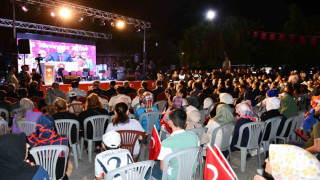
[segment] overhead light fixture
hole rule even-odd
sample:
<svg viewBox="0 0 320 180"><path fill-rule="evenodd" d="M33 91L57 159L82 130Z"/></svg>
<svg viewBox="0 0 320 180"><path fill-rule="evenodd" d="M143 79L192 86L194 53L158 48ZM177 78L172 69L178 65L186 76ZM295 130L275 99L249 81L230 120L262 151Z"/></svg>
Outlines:
<svg viewBox="0 0 320 180"><path fill-rule="evenodd" d="M102 20L101 19L100 26L105 26L105 22L106 21Z"/></svg>
<svg viewBox="0 0 320 180"><path fill-rule="evenodd" d="M116 24L116 27L119 29L123 29L125 26L125 22L122 20L118 20Z"/></svg>
<svg viewBox="0 0 320 180"><path fill-rule="evenodd" d="M22 11L27 12L29 11L29 9L27 5L22 5L21 7Z"/></svg>
<svg viewBox="0 0 320 180"><path fill-rule="evenodd" d="M114 26L114 22L111 22L110 24L113 28Z"/></svg>
<svg viewBox="0 0 320 180"><path fill-rule="evenodd" d="M139 28L138 27L137 32L140 32L142 30Z"/></svg>
<svg viewBox="0 0 320 180"><path fill-rule="evenodd" d="M56 16L54 12L52 12L49 14L53 17L55 17Z"/></svg>
<svg viewBox="0 0 320 180"><path fill-rule="evenodd" d="M71 11L67 8L64 7L60 9L59 14L61 17L66 19L70 18L71 14Z"/></svg>
<svg viewBox="0 0 320 180"><path fill-rule="evenodd" d="M80 17L79 20L79 22L83 22L84 18L82 17Z"/></svg>

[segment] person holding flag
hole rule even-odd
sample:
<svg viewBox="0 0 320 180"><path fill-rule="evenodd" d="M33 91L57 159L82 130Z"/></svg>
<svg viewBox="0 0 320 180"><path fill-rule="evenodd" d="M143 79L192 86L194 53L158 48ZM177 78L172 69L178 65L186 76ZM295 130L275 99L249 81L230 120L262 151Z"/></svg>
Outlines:
<svg viewBox="0 0 320 180"><path fill-rule="evenodd" d="M161 146L161 142L156 128L154 124L154 126L152 132L151 140L150 145L149 160L157 160L158 158L158 156L160 152Z"/></svg>

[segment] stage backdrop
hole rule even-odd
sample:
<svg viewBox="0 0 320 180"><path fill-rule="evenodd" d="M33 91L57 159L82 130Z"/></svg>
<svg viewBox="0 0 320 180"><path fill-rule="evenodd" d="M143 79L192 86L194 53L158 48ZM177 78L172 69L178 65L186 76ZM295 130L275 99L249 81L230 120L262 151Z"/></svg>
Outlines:
<svg viewBox="0 0 320 180"><path fill-rule="evenodd" d="M56 71L60 67L66 68L64 69L68 71L74 70L73 71L81 70L84 68L89 68L95 71L96 67L96 45L91 45L72 43L49 41L42 40L30 39L30 54L25 54L25 61L23 54L19 54L20 59L18 61L18 66L19 72L21 69L21 65L25 64L29 65L30 69L37 68L37 63L34 59L39 56L43 58L42 64L43 63L49 62L55 65Z"/></svg>

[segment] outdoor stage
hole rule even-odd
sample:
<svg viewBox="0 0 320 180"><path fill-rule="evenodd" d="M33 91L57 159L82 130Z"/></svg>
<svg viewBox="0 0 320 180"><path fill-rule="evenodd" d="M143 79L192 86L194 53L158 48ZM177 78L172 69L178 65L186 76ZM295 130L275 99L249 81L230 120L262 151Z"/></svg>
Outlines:
<svg viewBox="0 0 320 180"><path fill-rule="evenodd" d="M87 92L93 88L93 81L85 81L81 82L80 80L79 84L79 88ZM71 84L66 84L60 83L60 90L61 90L66 93L70 91L72 89ZM100 88L104 90L105 90L109 89L110 85L110 81L100 81ZM141 87L141 82L143 81L130 81L130 83L131 87L137 90L138 89ZM149 81L145 81L148 82L148 88L150 89L154 89L155 87L155 80L151 80ZM52 85L42 85L40 89L44 92L44 94L46 93L46 89L50 87L52 87ZM123 85L123 81L116 81L116 84L119 85Z"/></svg>

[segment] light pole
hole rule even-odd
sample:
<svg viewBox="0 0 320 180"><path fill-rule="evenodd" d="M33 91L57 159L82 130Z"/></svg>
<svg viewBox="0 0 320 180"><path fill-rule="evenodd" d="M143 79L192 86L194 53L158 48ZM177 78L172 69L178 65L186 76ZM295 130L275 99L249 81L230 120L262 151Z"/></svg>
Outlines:
<svg viewBox="0 0 320 180"><path fill-rule="evenodd" d="M146 72L146 36L145 38L146 32L146 28L144 28L144 32L143 45L143 76L146 77L145 72L146 74L145 70Z"/></svg>
<svg viewBox="0 0 320 180"><path fill-rule="evenodd" d="M16 19L15 16L16 16L15 13L15 0L12 0L13 10L13 27L12 25L13 29L13 38L16 38L16 32L15 19Z"/></svg>

